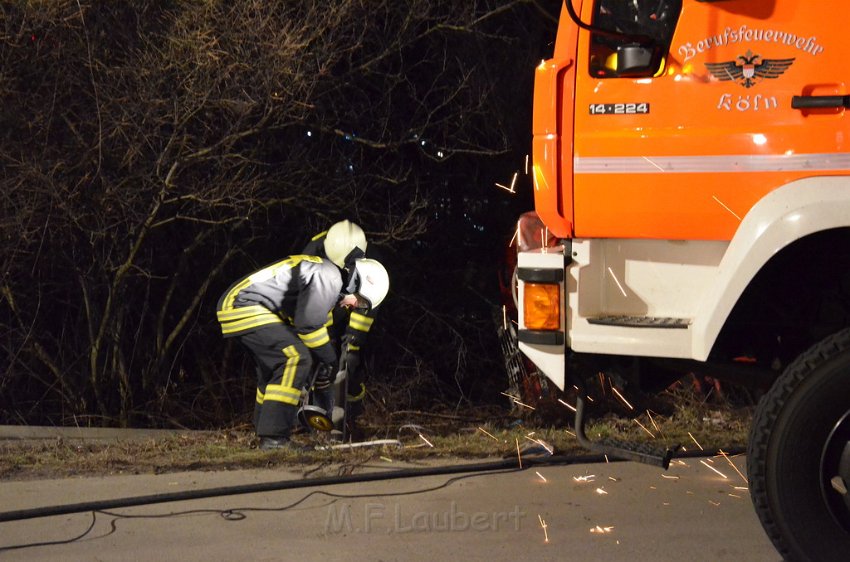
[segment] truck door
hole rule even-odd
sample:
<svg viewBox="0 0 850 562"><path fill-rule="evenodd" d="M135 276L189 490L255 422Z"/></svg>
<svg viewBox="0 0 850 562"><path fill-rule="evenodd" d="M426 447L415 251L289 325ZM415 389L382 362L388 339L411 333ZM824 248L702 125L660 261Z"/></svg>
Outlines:
<svg viewBox="0 0 850 562"><path fill-rule="evenodd" d="M850 64L839 27L843 18L803 0L764 1L740 0L709 1L687 0L594 0L583 4L582 19L596 27L637 37L648 37L661 52L654 64L642 70L627 59L629 40L581 28L578 36L574 127L574 229L576 237L730 240L747 210L769 191L798 178L815 174L848 173L848 127L845 110ZM827 108L792 108L794 99L828 96L838 102Z"/></svg>

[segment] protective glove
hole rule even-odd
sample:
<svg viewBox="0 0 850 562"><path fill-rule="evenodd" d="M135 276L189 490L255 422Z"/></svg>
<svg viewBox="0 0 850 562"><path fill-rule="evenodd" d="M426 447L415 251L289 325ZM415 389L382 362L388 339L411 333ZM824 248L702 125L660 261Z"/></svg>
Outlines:
<svg viewBox="0 0 850 562"><path fill-rule="evenodd" d="M342 368L347 372L348 376L352 376L356 373L361 361L360 354L358 351L352 351L350 350L345 353Z"/></svg>
<svg viewBox="0 0 850 562"><path fill-rule="evenodd" d="M316 373L313 385L314 390L319 391L325 391L333 384L335 376L334 373L334 367L327 363L321 363L317 366Z"/></svg>

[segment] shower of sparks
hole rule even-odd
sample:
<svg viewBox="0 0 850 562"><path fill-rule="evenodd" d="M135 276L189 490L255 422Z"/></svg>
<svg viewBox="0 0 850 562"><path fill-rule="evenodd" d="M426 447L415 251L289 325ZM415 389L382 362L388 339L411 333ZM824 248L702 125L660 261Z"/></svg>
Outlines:
<svg viewBox="0 0 850 562"><path fill-rule="evenodd" d="M736 218L740 221L742 220L740 216L738 215L718 198L712 194L712 198L719 204Z"/></svg>
<svg viewBox="0 0 850 562"><path fill-rule="evenodd" d="M576 412L576 408L572 406L563 400L559 398L558 401L560 403L570 409L571 411Z"/></svg>
<svg viewBox="0 0 850 562"><path fill-rule="evenodd" d="M608 495L608 492L603 489L604 488L598 487L600 488L596 488L595 492L600 495Z"/></svg>
<svg viewBox="0 0 850 562"><path fill-rule="evenodd" d="M538 519L539 517L540 524L544 532L544 542L547 543L549 542L547 528L548 526L543 518L538 514Z"/></svg>
<svg viewBox="0 0 850 562"><path fill-rule="evenodd" d="M748 482L747 478L743 475L741 471L737 468L728 456L723 450L719 450L719 454L724 458L725 458L735 471L737 472L744 482Z"/></svg>
<svg viewBox="0 0 850 562"><path fill-rule="evenodd" d="M631 410L635 409L634 408L616 388L612 386L611 388L612 390L621 401Z"/></svg>
<svg viewBox="0 0 850 562"><path fill-rule="evenodd" d="M624 297L628 297L628 295L619 281L617 277L614 273L610 265L607 269L610 274L614 280Z"/></svg>
<svg viewBox="0 0 850 562"><path fill-rule="evenodd" d="M520 449L518 441L518 438L515 438L516 444L516 449L517 451L519 468L522 468L522 464L521 455Z"/></svg>
<svg viewBox="0 0 850 562"><path fill-rule="evenodd" d="M573 477L573 480L577 482L593 482L596 477L596 475L587 475L583 476Z"/></svg>
<svg viewBox="0 0 850 562"><path fill-rule="evenodd" d="M544 482L547 482L547 480L543 475L536 471L537 476Z"/></svg>
<svg viewBox="0 0 850 562"><path fill-rule="evenodd" d="M692 432L688 432L688 434L694 442L699 448L700 450L704 450L703 448L691 433Z"/></svg>
<svg viewBox="0 0 850 562"><path fill-rule="evenodd" d="M499 441L496 437L479 426L478 429L479 430L494 440L498 442Z"/></svg>
<svg viewBox="0 0 850 562"><path fill-rule="evenodd" d="M721 472L702 460L699 462L716 473L725 479L729 478Z"/></svg>
<svg viewBox="0 0 850 562"><path fill-rule="evenodd" d="M419 436L429 447L434 448L434 445L428 440L420 433L419 432Z"/></svg>
<svg viewBox="0 0 850 562"><path fill-rule="evenodd" d="M638 425L647 433L654 439L655 435L636 419L632 420Z"/></svg>

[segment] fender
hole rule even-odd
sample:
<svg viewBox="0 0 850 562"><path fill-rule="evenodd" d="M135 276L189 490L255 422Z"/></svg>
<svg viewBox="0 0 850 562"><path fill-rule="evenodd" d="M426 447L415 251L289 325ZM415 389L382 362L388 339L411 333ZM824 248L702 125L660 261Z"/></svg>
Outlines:
<svg viewBox="0 0 850 562"><path fill-rule="evenodd" d="M822 176L796 180L772 191L753 206L742 221L718 267L716 280L711 291L702 302L692 325L692 358L705 361L725 322L741 295L758 272L774 255L790 244L808 235L835 228L850 226L850 176Z"/></svg>

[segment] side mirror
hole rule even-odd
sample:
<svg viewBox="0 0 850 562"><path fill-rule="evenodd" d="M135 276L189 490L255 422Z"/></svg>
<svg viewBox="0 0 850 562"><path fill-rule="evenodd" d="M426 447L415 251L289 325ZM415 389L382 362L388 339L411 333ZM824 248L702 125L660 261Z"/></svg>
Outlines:
<svg viewBox="0 0 850 562"><path fill-rule="evenodd" d="M655 62L656 48L633 44L627 44L617 46L617 66L616 71L618 76L623 77L648 77L654 75L657 70Z"/></svg>

